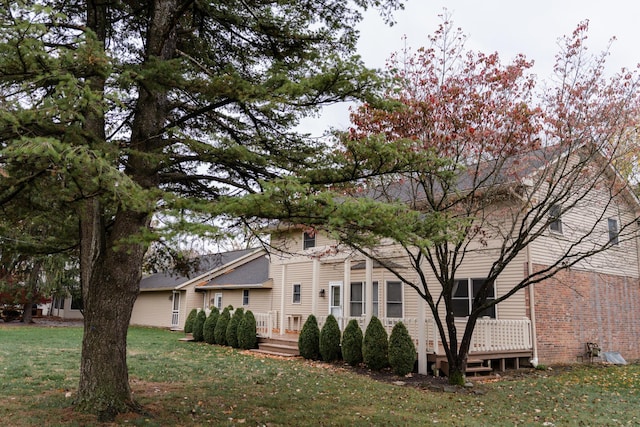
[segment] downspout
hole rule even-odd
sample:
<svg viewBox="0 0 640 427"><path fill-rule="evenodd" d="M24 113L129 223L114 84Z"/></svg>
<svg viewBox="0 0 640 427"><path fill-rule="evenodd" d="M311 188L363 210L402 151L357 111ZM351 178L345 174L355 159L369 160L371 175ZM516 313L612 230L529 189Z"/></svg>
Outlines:
<svg viewBox="0 0 640 427"><path fill-rule="evenodd" d="M536 324L535 307L534 284L530 284L528 287L529 297L529 304L531 325L532 341L532 357L530 360L531 365L535 367L538 365L538 358L537 337ZM527 264L527 271L529 278L533 273L533 268L531 256L530 244L526 246Z"/></svg>

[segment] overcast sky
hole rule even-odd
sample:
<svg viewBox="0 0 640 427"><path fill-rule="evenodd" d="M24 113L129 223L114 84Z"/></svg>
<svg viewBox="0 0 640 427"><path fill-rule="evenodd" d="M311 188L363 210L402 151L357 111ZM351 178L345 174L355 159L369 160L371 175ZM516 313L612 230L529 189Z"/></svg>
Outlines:
<svg viewBox="0 0 640 427"><path fill-rule="evenodd" d="M534 1L512 0L407 0L405 10L395 13L396 24L389 28L375 12L368 12L359 28L361 35L358 52L369 67L382 68L392 52L401 50L404 44L403 36L407 35L407 45L414 49L428 44L428 36L432 34L441 22L440 17L446 7L456 27L460 27L469 37L466 47L486 53L498 52L503 62L508 63L520 52L535 61L534 73L545 80L551 73L559 37L570 34L582 20L589 19L589 37L587 43L591 52L595 53L604 49L612 37L616 37L608 62L610 69L618 71L621 67L635 68L640 62L640 2L633 0L540 0ZM305 122L305 130L319 136L330 126L344 130L349 124L347 107L333 107L322 118Z"/></svg>

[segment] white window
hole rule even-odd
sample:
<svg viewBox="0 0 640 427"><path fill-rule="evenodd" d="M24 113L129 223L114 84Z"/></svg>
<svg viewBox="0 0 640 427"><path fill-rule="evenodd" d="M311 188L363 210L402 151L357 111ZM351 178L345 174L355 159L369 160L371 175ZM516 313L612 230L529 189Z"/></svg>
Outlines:
<svg viewBox="0 0 640 427"><path fill-rule="evenodd" d="M222 310L222 293L216 293L214 297L214 306L218 308L220 310Z"/></svg>
<svg viewBox="0 0 640 427"><path fill-rule="evenodd" d="M549 225L549 229L554 232L559 233L563 232L562 228L561 213L561 205L552 205L548 213L550 220Z"/></svg>
<svg viewBox="0 0 640 427"><path fill-rule="evenodd" d="M301 302L301 285L299 284L294 284L293 287L293 295L292 302L295 304L300 304Z"/></svg>
<svg viewBox="0 0 640 427"><path fill-rule="evenodd" d="M387 286L386 317L393 318L402 318L403 316L402 286L402 283L398 281L388 281Z"/></svg>
<svg viewBox="0 0 640 427"><path fill-rule="evenodd" d="M378 282L374 280L373 285L373 293L372 297L373 303L373 308L372 315L378 317L379 317L378 300Z"/></svg>
<svg viewBox="0 0 640 427"><path fill-rule="evenodd" d="M352 282L350 286L350 316L357 317L362 316L365 312L365 286L364 282Z"/></svg>
<svg viewBox="0 0 640 427"><path fill-rule="evenodd" d="M350 299L350 316L357 317L366 314L366 282L351 282ZM378 281L373 281L373 315L378 317Z"/></svg>
<svg viewBox="0 0 640 427"><path fill-rule="evenodd" d="M473 299L485 282L485 279L456 279L452 292L452 298L454 317L468 317L471 311L473 303ZM496 310L495 305L480 313L480 317L487 316L491 318L496 318ZM488 292L487 300L495 300L495 286L491 286Z"/></svg>
<svg viewBox="0 0 640 427"><path fill-rule="evenodd" d="M608 221L608 226L609 242L613 245L618 245L619 243L619 234L618 223L617 219L613 218L609 218Z"/></svg>
<svg viewBox="0 0 640 427"><path fill-rule="evenodd" d="M244 289L243 292L243 298L242 302L243 306L248 306L249 304L249 291L248 289Z"/></svg>
<svg viewBox="0 0 640 427"><path fill-rule="evenodd" d="M307 249L312 248L316 246L316 235L315 231L307 231L309 232L304 232L303 237L303 249Z"/></svg>

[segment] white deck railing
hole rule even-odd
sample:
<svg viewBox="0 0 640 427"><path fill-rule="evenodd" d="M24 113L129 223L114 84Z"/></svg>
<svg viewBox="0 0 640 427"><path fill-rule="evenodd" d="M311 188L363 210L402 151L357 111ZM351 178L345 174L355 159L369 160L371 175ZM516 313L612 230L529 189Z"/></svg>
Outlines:
<svg viewBox="0 0 640 427"><path fill-rule="evenodd" d="M492 353L511 351L532 350L531 321L526 318L518 320L507 320L482 318L477 320L470 348L470 353ZM256 320L258 337L272 337L275 330L279 330L278 311L271 311L266 313L254 313ZM405 325L417 348L419 339L419 321L415 318L380 318L382 324L389 336L395 324L402 321ZM425 336L427 353L439 354L443 352L440 336L434 319L430 318L425 321ZM342 331L350 320L355 319L364 333L366 330L365 317L335 317ZM466 321L457 321L456 326L460 337L464 331ZM321 315L316 318L321 329L329 315Z"/></svg>
<svg viewBox="0 0 640 427"><path fill-rule="evenodd" d="M527 350L532 350L531 323L529 319L525 318L520 320L478 319L473 334L470 352L497 352ZM419 335L419 322L417 318L380 318L381 322L389 336L396 323L403 321L417 348ZM440 336L434 319L430 318L425 321L425 335L427 352L438 354L443 351ZM350 319L356 319L364 334L366 327L364 317L349 317L347 318L336 318L342 330ZM459 321L455 323L460 337L464 331L466 321ZM321 329L328 316L317 316L319 326Z"/></svg>
<svg viewBox="0 0 640 427"><path fill-rule="evenodd" d="M266 313L253 313L256 321L257 336L265 338L272 338L274 329L277 329L278 325L278 320L277 311L270 311Z"/></svg>
<svg viewBox="0 0 640 427"><path fill-rule="evenodd" d="M519 320L479 319L475 327L470 348L470 353L479 352L500 352L509 351L528 350L532 349L531 323L529 319L526 318ZM464 323L459 327L464 328Z"/></svg>

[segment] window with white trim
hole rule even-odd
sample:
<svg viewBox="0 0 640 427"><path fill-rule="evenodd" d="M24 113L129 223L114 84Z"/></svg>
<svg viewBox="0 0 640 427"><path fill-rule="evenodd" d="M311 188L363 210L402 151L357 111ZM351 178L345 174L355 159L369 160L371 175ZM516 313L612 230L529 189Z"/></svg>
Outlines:
<svg viewBox="0 0 640 427"><path fill-rule="evenodd" d="M372 315L378 317L379 317L379 313L378 294L378 282L374 280L373 285L373 299L372 297L373 303L373 308Z"/></svg>
<svg viewBox="0 0 640 427"><path fill-rule="evenodd" d="M248 289L244 289L243 291L242 304L244 306L248 306L249 304L249 291Z"/></svg>
<svg viewBox="0 0 640 427"><path fill-rule="evenodd" d="M301 284L293 284L292 301L292 303L296 304L300 304L301 302Z"/></svg>
<svg viewBox="0 0 640 427"><path fill-rule="evenodd" d="M366 282L352 282L350 286L350 316L357 317L366 314ZM372 282L373 288L373 315L378 317L378 281Z"/></svg>
<svg viewBox="0 0 640 427"><path fill-rule="evenodd" d="M484 283L486 279L456 279L452 292L452 300L454 316L457 317L468 317L472 308L474 295L476 295ZM483 317L487 316L491 318L496 318L496 310L495 305L481 313L479 317ZM495 285L489 288L487 300L495 300Z"/></svg>
<svg viewBox="0 0 640 427"><path fill-rule="evenodd" d="M222 310L222 293L216 293L214 296L214 306L218 308L220 310Z"/></svg>
<svg viewBox="0 0 640 427"><path fill-rule="evenodd" d="M386 300L386 317L391 318L402 318L403 316L402 284L400 281L389 281L385 284L387 285Z"/></svg>
<svg viewBox="0 0 640 427"><path fill-rule="evenodd" d="M562 231L561 209L561 205L552 205L548 212L549 218L550 216L549 228L551 231L562 234L563 230Z"/></svg>
<svg viewBox="0 0 640 427"><path fill-rule="evenodd" d="M350 316L357 317L362 316L365 312L365 293L366 291L364 282L352 282L350 285Z"/></svg>
<svg viewBox="0 0 640 427"><path fill-rule="evenodd" d="M609 243L613 245L618 245L619 243L619 235L618 220L614 218L608 218L608 227Z"/></svg>

